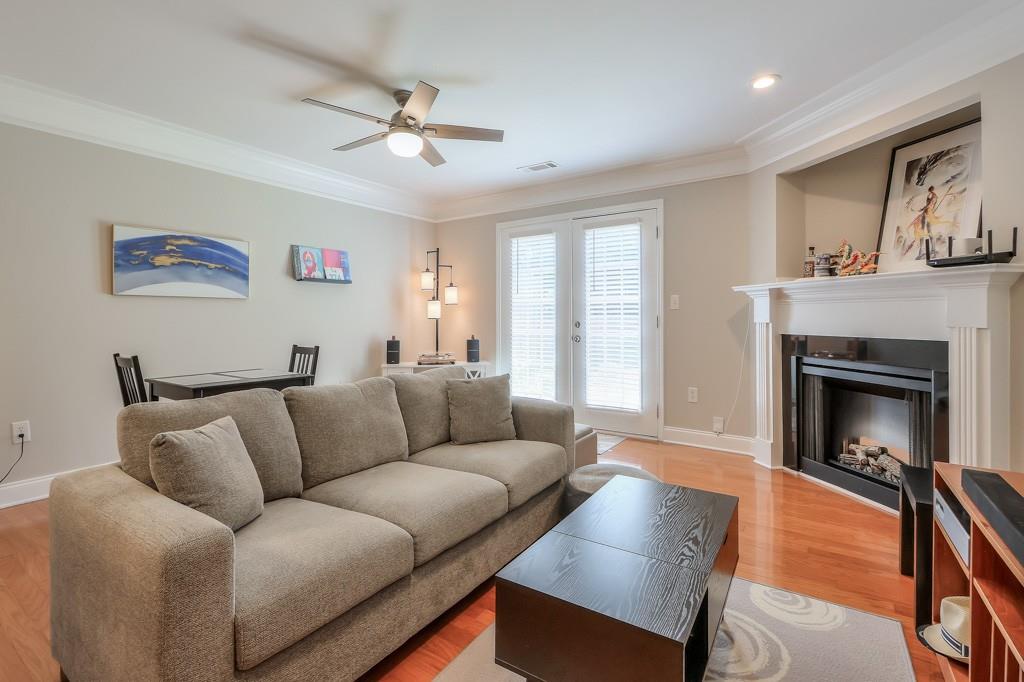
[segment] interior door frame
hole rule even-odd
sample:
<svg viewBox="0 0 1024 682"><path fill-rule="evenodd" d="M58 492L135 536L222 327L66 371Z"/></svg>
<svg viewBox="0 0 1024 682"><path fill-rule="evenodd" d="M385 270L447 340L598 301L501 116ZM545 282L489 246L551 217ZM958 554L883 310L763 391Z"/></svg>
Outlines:
<svg viewBox="0 0 1024 682"><path fill-rule="evenodd" d="M608 216L645 210L656 210L656 236L655 243L657 268L655 300L656 315L655 354L657 386L657 440L663 440L665 411L664 406L664 267L664 199L657 199L602 206L497 223L495 229L496 287L495 312L496 348L497 352L496 365L498 372L507 371L507 366L502 366L501 359L506 351L503 347L502 248L507 236L546 230L554 226L557 236L559 267L569 274L558 279L560 287L559 300L568 297L570 303L564 312L565 320L559 320L561 342L558 347L558 359L566 358L571 371L572 340L571 323L571 301L573 276L572 267L572 228L574 220ZM573 404L571 375L557 377L560 388L558 401ZM567 280L568 293L562 284ZM562 383L569 384L563 390Z"/></svg>

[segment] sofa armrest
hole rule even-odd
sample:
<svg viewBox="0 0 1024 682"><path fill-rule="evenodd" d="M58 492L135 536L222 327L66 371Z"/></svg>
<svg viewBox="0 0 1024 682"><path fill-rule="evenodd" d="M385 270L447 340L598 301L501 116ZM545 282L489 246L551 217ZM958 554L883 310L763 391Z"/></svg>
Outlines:
<svg viewBox="0 0 1024 682"><path fill-rule="evenodd" d="M124 473L118 466L111 465L58 477L52 484L49 501L51 544L51 621L53 654L70 680L222 680L231 678L234 665L234 540L232 530L216 520L168 498Z"/></svg>
<svg viewBox="0 0 1024 682"><path fill-rule="evenodd" d="M566 454L566 475L575 470L574 414L572 406L566 404L543 400L518 397L512 397L512 413L517 439L547 442L563 446Z"/></svg>

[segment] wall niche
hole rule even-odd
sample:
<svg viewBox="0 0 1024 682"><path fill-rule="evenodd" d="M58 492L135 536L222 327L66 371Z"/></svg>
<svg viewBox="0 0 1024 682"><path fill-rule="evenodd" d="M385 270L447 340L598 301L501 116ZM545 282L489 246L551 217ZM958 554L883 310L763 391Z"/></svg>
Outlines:
<svg viewBox="0 0 1024 682"><path fill-rule="evenodd" d="M893 148L981 117L981 104L977 103L791 173L780 176L780 201L783 186L789 215L794 221L802 218L804 237L801 253L787 256L803 258L809 246L814 246L819 253L836 251L842 239L847 239L854 248L868 252L876 248Z"/></svg>

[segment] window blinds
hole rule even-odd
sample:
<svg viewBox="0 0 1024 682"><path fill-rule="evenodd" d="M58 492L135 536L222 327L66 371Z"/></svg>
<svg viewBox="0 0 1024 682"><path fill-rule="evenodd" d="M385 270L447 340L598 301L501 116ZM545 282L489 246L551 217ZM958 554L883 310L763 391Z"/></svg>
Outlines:
<svg viewBox="0 0 1024 682"><path fill-rule="evenodd" d="M557 374L556 360L557 304L557 242L554 232L534 235L511 237L507 244L506 297L508 303L506 336L511 387L513 395L556 400Z"/></svg>
<svg viewBox="0 0 1024 682"><path fill-rule="evenodd" d="M640 411L642 407L642 280L641 274L642 254L642 231L639 223L589 229L584 232L584 299L583 304L585 339L585 402L588 407Z"/></svg>

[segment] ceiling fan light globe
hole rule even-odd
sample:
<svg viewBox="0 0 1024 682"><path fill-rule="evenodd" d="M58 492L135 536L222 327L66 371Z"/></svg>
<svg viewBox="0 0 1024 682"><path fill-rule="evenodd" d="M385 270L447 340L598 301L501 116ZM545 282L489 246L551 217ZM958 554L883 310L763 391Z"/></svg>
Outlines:
<svg viewBox="0 0 1024 682"><path fill-rule="evenodd" d="M386 139L387 145L391 152L398 156L407 158L419 155L423 148L423 140L419 134L408 129L399 129L389 132Z"/></svg>

